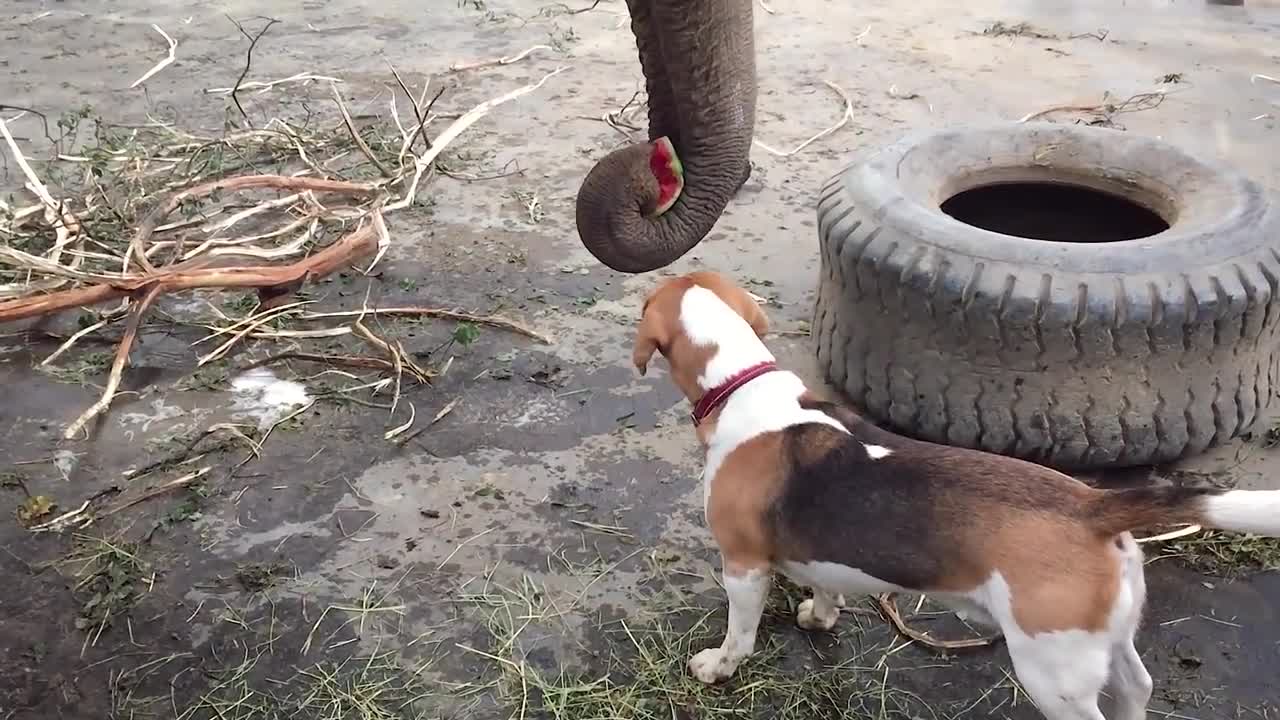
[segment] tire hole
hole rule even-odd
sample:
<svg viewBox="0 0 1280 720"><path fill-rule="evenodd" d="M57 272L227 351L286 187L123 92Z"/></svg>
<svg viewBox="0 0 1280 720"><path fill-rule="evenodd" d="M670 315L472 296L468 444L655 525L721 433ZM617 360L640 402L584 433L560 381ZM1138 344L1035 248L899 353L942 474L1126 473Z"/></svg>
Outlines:
<svg viewBox="0 0 1280 720"><path fill-rule="evenodd" d="M947 199L940 206L942 212L961 222L990 231L1023 238L1055 242L1094 243L1127 241L1151 236L1169 229L1169 224L1157 213L1123 196L1073 184L1050 182L1009 182L983 185L963 191Z"/></svg>

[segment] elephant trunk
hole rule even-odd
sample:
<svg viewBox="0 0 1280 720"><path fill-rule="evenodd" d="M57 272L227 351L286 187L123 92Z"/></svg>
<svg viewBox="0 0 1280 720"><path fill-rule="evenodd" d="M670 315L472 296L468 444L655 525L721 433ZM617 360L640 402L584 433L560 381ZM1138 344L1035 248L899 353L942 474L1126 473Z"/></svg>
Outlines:
<svg viewBox="0 0 1280 720"><path fill-rule="evenodd" d="M601 159L584 180L577 197L577 229L584 245L599 261L618 271L640 273L667 266L696 246L710 231L750 172L749 160L757 95L753 33L752 0L627 0L648 93L650 143L621 148Z"/></svg>

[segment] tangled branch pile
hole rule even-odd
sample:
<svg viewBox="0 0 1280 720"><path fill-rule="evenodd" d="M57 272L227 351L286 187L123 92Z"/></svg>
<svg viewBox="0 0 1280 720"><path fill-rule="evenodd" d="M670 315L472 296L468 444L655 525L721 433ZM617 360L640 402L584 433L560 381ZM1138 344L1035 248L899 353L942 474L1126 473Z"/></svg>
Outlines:
<svg viewBox="0 0 1280 720"><path fill-rule="evenodd" d="M411 121L402 122L393 97L390 114L396 126L357 128L334 85L333 92L343 123L318 131L310 123L273 119L262 127L215 137L193 135L161 123L126 128L95 123L93 142L76 154L59 153L46 167L47 184L23 154L8 125L17 118L0 119L0 136L37 202L23 206L0 201L0 324L116 301L121 303L69 338L45 363L52 361L83 336L123 318L125 326L102 398L64 430L71 439L111 404L140 324L159 296L199 288L256 289L261 303L251 316L229 325L212 325L213 337L226 336L221 346L201 358L201 364L221 356L238 340L255 335L264 324L285 314L299 314L304 303L280 304L303 284L373 257L360 271L368 274L383 257L392 239L383 216L414 204L421 185L435 173L438 154L465 130L497 106L529 93L566 68L559 68L533 83L487 101L460 115L432 141L426 128L442 116L432 113L425 86L415 101ZM320 334L352 333L380 351L398 379L405 369L422 382L431 374L414 366L402 349L373 335L360 321L365 314L390 311L366 308L344 327L311 331ZM75 138L89 112L66 115L58 125ZM492 317L494 323L544 339L512 322ZM417 313L465 317L448 311L422 309ZM313 314L312 319L343 314Z"/></svg>

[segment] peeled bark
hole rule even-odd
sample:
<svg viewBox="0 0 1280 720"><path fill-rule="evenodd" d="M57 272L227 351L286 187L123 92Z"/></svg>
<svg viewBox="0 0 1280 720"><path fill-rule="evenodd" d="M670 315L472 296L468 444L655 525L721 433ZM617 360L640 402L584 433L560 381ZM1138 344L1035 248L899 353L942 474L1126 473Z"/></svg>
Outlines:
<svg viewBox="0 0 1280 720"><path fill-rule="evenodd" d="M616 270L635 274L667 266L696 246L710 231L748 174L757 93L753 36L752 0L627 0L649 96L650 143L622 147L601 159L585 178L577 198L577 228L584 245L599 261ZM670 209L658 214L659 181L651 165L655 152L654 139L668 137L683 168L683 189Z"/></svg>

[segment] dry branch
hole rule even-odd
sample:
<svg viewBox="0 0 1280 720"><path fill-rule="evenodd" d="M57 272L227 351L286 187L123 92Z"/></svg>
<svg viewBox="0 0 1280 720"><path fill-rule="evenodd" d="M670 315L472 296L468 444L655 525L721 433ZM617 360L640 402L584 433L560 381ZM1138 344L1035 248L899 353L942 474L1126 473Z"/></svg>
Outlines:
<svg viewBox="0 0 1280 720"><path fill-rule="evenodd" d="M386 178L394 177L393 173L378 159L366 142L360 135L336 85L331 83L330 87L345 125L358 148L382 175Z"/></svg>
<svg viewBox="0 0 1280 720"><path fill-rule="evenodd" d="M561 67L543 76L540 80L479 104L462 115L437 137L431 148L416 159L414 173L409 185L401 198L385 207L387 212L411 206L415 202L417 189L423 175L446 146L465 130L499 105L512 101L539 88L552 77L567 70L569 67Z"/></svg>
<svg viewBox="0 0 1280 720"><path fill-rule="evenodd" d="M304 190L347 193L371 197L379 191L372 185L298 176L262 175L253 175L223 179L205 183L171 195L168 200L153 210L142 222L131 239L127 257L132 256L145 271L150 272L156 270L147 258L146 243L166 218L186 201L206 196L216 192L226 192L264 187L298 191ZM172 256L175 260L182 252L178 251Z"/></svg>
<svg viewBox="0 0 1280 720"><path fill-rule="evenodd" d="M303 198L304 193L294 193L277 199L263 202L234 214L216 223L204 226L200 229L206 234L211 235L225 231L243 220L263 212L270 210L290 207Z"/></svg>
<svg viewBox="0 0 1280 720"><path fill-rule="evenodd" d="M1161 542L1188 536L1198 533L1202 530L1202 526L1193 524L1181 528L1152 536L1137 538L1134 540L1140 544L1154 542Z"/></svg>
<svg viewBox="0 0 1280 720"><path fill-rule="evenodd" d="M545 50L555 50L551 47L546 45L534 45L515 55L468 63L455 63L449 67L450 72L457 72L486 67L508 65L520 61L535 51L540 49Z"/></svg>
<svg viewBox="0 0 1280 720"><path fill-rule="evenodd" d="M100 303L128 296L145 289L159 287L166 293L202 288L239 288L278 289L327 275L376 250L376 233L371 222L366 224L317 253L303 260L285 266L267 266L194 268L185 263L152 273L29 298L22 298L0 302L0 323L35 317Z"/></svg>
<svg viewBox="0 0 1280 720"><path fill-rule="evenodd" d="M311 313L299 316L300 320L309 320L327 318L350 317L364 315L404 315L424 317L432 317L492 326L509 330L549 345L554 343L548 336L510 319L499 316L483 316L438 308L416 307L409 306L380 308L372 307L357 311L342 311L322 313Z"/></svg>
<svg viewBox="0 0 1280 720"><path fill-rule="evenodd" d="M397 444L403 446L417 437L429 429L453 411L462 398L458 396L445 405L427 424L398 440Z"/></svg>
<svg viewBox="0 0 1280 720"><path fill-rule="evenodd" d="M213 467L205 467L198 470L145 491L138 496L118 503L99 512L99 517L107 517L163 494L167 493L176 489L187 487L201 478L211 471Z"/></svg>
<svg viewBox="0 0 1280 720"><path fill-rule="evenodd" d="M1154 109L1161 105L1168 93L1162 89L1152 92L1139 93L1119 102L1108 102L1109 93L1104 95L1104 102L1087 105L1057 105L1023 115L1017 122L1024 123L1060 112L1075 112L1091 116L1090 124L1107 125L1114 124L1114 117L1121 114Z"/></svg>
<svg viewBox="0 0 1280 720"><path fill-rule="evenodd" d="M250 41L246 54L246 60L242 71L230 93L231 99L243 118L248 119L248 115L244 110L237 96L238 91L250 71L254 49L261 38L279 20L272 18L268 18L268 22L259 30L257 34L251 36L240 23L228 17L242 35Z"/></svg>
<svg viewBox="0 0 1280 720"><path fill-rule="evenodd" d="M262 320L269 320L275 316L283 314L292 309L300 308L312 302L308 300L302 300L268 309L258 308L263 311L252 314L228 326L220 328L210 328L214 331L206 336L195 341L190 345L193 347L223 335L234 334L241 328L253 325ZM227 318L222 313L218 312L220 317Z"/></svg>
<svg viewBox="0 0 1280 720"><path fill-rule="evenodd" d="M838 94L844 102L842 115L839 121L831 126L815 134L792 149L788 151L779 150L759 140L754 140L754 144L776 156L783 157L788 157L796 154L812 143L838 130L854 119L853 110L853 101L846 91L831 81L824 81L826 85Z"/></svg>
<svg viewBox="0 0 1280 720"><path fill-rule="evenodd" d="M399 383L399 376L404 368L408 368L418 381L424 383L429 383L434 376L434 374L418 365L404 349L402 345L397 341L394 345L372 333L358 318L352 325L354 334L361 338L387 356L396 374L396 382Z"/></svg>
<svg viewBox="0 0 1280 720"><path fill-rule="evenodd" d="M0 268L17 281L0 286L0 299L13 290L22 295L0 301L0 324L123 300L122 307L69 337L44 363L48 365L85 336L119 319L128 318L102 396L65 430L70 439L109 408L120 387L134 342L149 309L164 294L204 288L257 290L261 300L256 315L229 328L212 327L221 344L201 358L202 365L225 356L234 345L246 338L331 337L352 333L379 350L382 358L361 358L292 352L269 358L333 363L393 372L396 389L392 415L399 399L400 376L407 371L419 382L429 382L437 373L418 364L400 342L375 336L358 318L341 327L306 330L266 328L263 324L277 316L310 321L325 317L395 315L435 317L502 327L550 345L552 339L513 320L442 309L414 307L364 309L357 313L299 313L276 303L305 282L372 260L370 270L387 251L392 237L383 220L384 213L411 206L423 179L443 149L496 107L530 93L567 67L558 68L532 83L486 101L459 115L432 143L424 129L433 118L425 85L413 105L416 124L412 131L397 122L404 143L397 168L382 164L361 136L334 85L333 90L346 127L327 132L323 138L337 142L340 152L317 156L321 138L277 118L262 127L214 137L199 136L157 123L100 145L96 156L57 156L68 163L107 163L101 181L85 165L83 196L73 201L85 228L65 200L57 200L25 159L3 118L0 131L39 202L32 206L5 205L5 231L33 225L41 212L51 232L22 230L22 238L41 243L51 234L57 236L48 250L31 250L32 245L0 246ZM363 183L327 179L344 171L332 164L359 151L384 175L377 182ZM294 155L311 171L234 176L237 169L255 167L257 159ZM327 247L311 249L319 224L353 221L359 223ZM269 214L288 217L283 227L232 236L233 225ZM273 198L246 207L210 196L260 189L279 191ZM239 107L236 92L256 85L245 82L254 47L273 20L255 34L240 30L250 41L243 72L228 93ZM318 193L340 193L360 199L343 206L321 204ZM517 55L454 69L517 62L543 46L536 46ZM264 91L278 83L338 79L302 74L260 85ZM139 156L140 131L165 140ZM409 420L385 434L390 439L410 430L417 413L410 402ZM301 253L307 257L288 264L267 262ZM193 210L198 217L169 221L171 214ZM427 146L420 156L411 153L418 135ZM171 61L160 63L135 84L142 84ZM453 408L453 402L431 420L435 423ZM394 382L389 378L374 384L380 389ZM224 164L222 152L236 157ZM105 222L110 234L99 234Z"/></svg>
<svg viewBox="0 0 1280 720"><path fill-rule="evenodd" d="M416 138L420 136L424 141L425 149L430 149L432 141L426 136L425 126L428 121L422 107L430 82L424 82L422 92L419 98L415 99L396 68L388 60L388 66L399 87L405 94L411 104L418 124L416 132L412 134L406 133L402 127L400 128L404 142L397 157L402 161L404 156L411 148ZM393 92L390 103L393 117L399 127L396 99ZM436 95L437 100L443 93L445 88L441 88ZM429 105L427 112L431 109Z"/></svg>
<svg viewBox="0 0 1280 720"><path fill-rule="evenodd" d="M225 355L238 342L264 325L274 320L288 315L304 303L292 303L288 305L269 308L238 324L245 325L236 331L219 346L197 360L196 367L200 367Z"/></svg>
<svg viewBox="0 0 1280 720"><path fill-rule="evenodd" d="M123 370L126 364L142 320L149 308L164 290L159 286L153 286L139 299L134 299L130 305L130 310L124 334L119 344L110 372L108 381L101 398L80 415L64 432L64 439L72 439L91 420L109 407L121 381Z"/></svg>
<svg viewBox="0 0 1280 720"><path fill-rule="evenodd" d="M155 23L150 26L164 38L168 45L168 52L167 56L157 63L149 70L130 85L131 89L135 88L145 82L157 73L175 61L176 55L177 42Z"/></svg>
<svg viewBox="0 0 1280 720"><path fill-rule="evenodd" d="M41 362L40 366L50 366L61 355L67 351L77 342L85 336L117 320L125 314L120 310L116 310L97 322L81 329L69 337L52 353Z"/></svg>
<svg viewBox="0 0 1280 720"><path fill-rule="evenodd" d="M30 271L35 271L66 278L90 281L114 281L126 278L126 276L113 273L96 273L79 271L71 267L57 263L49 259L37 256L6 246L0 246L0 265L9 265Z"/></svg>
<svg viewBox="0 0 1280 720"><path fill-rule="evenodd" d="M961 640L940 640L932 638L927 634L913 629L906 625L896 607L892 594L884 594L876 597L879 607L884 616L897 631L908 638L936 650L948 651L968 649L990 646L1000 639L999 635Z"/></svg>
<svg viewBox="0 0 1280 720"><path fill-rule="evenodd" d="M234 91L245 90L259 88L259 94L270 90L279 85L297 82L307 83L321 81L340 83L344 80L328 76L318 75L307 73L299 73L292 76L272 81L249 81L241 83L235 87L229 87L207 88L202 91L206 94L219 94L228 95Z"/></svg>
<svg viewBox="0 0 1280 720"><path fill-rule="evenodd" d="M290 350L279 352L251 362L238 369L243 371L283 361L292 360L366 369L393 370L395 365L390 361L379 358L374 358L359 356L345 356L303 352Z"/></svg>
<svg viewBox="0 0 1280 720"><path fill-rule="evenodd" d="M18 164L28 181L28 186L47 207L54 210L60 210L60 204L55 201L46 187L41 181L27 161L9 130L6 122L0 118L0 132Z"/></svg>

